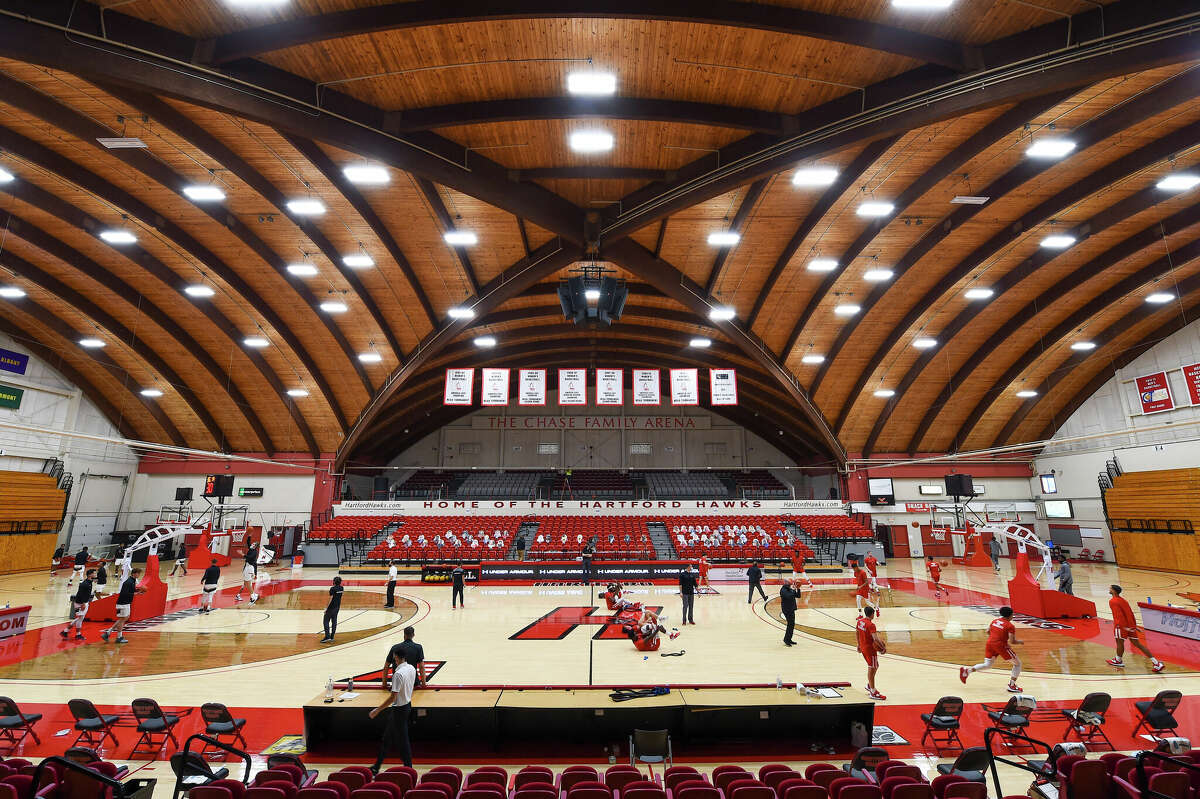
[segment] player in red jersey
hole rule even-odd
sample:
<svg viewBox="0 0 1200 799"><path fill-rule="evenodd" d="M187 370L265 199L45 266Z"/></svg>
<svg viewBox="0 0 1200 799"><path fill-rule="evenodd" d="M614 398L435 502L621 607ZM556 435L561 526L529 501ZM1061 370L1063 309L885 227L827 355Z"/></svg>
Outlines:
<svg viewBox="0 0 1200 799"><path fill-rule="evenodd" d="M870 575L872 585L877 587L878 567L878 561L873 552L869 552L864 559L864 564Z"/></svg>
<svg viewBox="0 0 1200 799"><path fill-rule="evenodd" d="M698 564L699 585L705 586L709 586L709 567L710 565L707 556L700 556Z"/></svg>
<svg viewBox="0 0 1200 799"><path fill-rule="evenodd" d="M960 667L960 680L965 684L970 673L985 670L991 667L995 658L999 657L1013 662L1010 680L1006 689L1012 693L1020 693L1021 690L1016 681L1020 674L1022 665L1021 660L1012 649L1010 645L1022 643L1016 639L1016 627L1012 624L1013 608L1005 606L1000 608L1000 617L991 622L988 629L988 638L985 651L985 658L983 662L969 667Z"/></svg>
<svg viewBox="0 0 1200 799"><path fill-rule="evenodd" d="M1165 670L1165 664L1154 657L1148 648L1140 639L1137 623L1129 603L1121 595L1122 587L1113 583L1110 587L1111 598L1109 604L1112 612L1115 631L1116 656L1106 661L1109 665L1119 668L1124 668L1123 656L1126 641L1142 652L1150 659L1153 671L1157 673Z"/></svg>
<svg viewBox="0 0 1200 799"><path fill-rule="evenodd" d="M792 549L792 565L793 567L792 580L797 581L802 578L810 588L815 586L805 572L805 557L798 545Z"/></svg>
<svg viewBox="0 0 1200 799"><path fill-rule="evenodd" d="M934 584L935 590L935 597L940 597L944 590L940 584L941 570L941 565L936 561L932 555L928 555L926 563L930 578Z"/></svg>
<svg viewBox="0 0 1200 799"><path fill-rule="evenodd" d="M865 570L857 565L857 561L852 561L853 569L853 573L856 583L855 595L857 608L860 613L864 610L864 605L869 606L875 605L875 614L879 612L878 603L871 603L870 594L872 586L869 576Z"/></svg>
<svg viewBox="0 0 1200 799"><path fill-rule="evenodd" d="M856 625L856 633L858 645L858 650L863 656L867 664L867 693L872 699L885 701L887 697L878 691L875 685L875 679L879 666L878 655L886 653L886 646L879 633L872 619L875 614L875 609L868 605L863 611L864 615L858 618Z"/></svg>

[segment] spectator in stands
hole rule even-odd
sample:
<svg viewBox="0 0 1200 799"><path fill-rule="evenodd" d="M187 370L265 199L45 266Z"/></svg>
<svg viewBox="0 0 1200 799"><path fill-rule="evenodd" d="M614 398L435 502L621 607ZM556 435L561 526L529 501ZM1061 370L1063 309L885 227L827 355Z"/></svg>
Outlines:
<svg viewBox="0 0 1200 799"><path fill-rule="evenodd" d="M465 608L464 588L465 582L465 572L461 564L456 564L451 573L452 583L452 609L456 609L460 604Z"/></svg>
<svg viewBox="0 0 1200 799"><path fill-rule="evenodd" d="M388 560L388 579L386 587L386 593L385 608L394 608L395 604L395 588L398 575L398 570L393 560Z"/></svg>
<svg viewBox="0 0 1200 799"><path fill-rule="evenodd" d="M679 577L680 594L682 601L682 610L681 625L694 624L694 599L697 582L697 577L690 564L687 564Z"/></svg>
<svg viewBox="0 0 1200 799"><path fill-rule="evenodd" d="M391 655L395 667L388 696L379 706L371 710L369 715L372 720L387 709L386 724L376 761L371 767L373 773L378 774L388 753L394 744L398 747L404 766L412 767L412 755L408 729L411 707L411 701L416 679L416 670L412 665L405 662L405 654L401 649L393 648Z"/></svg>
<svg viewBox="0 0 1200 799"><path fill-rule="evenodd" d="M1054 573L1054 578L1059 581L1059 588L1058 590L1066 594L1073 595L1073 579L1071 567L1066 556L1059 556L1059 568Z"/></svg>
<svg viewBox="0 0 1200 799"><path fill-rule="evenodd" d="M70 586L73 579L77 577L83 580L85 577L85 570L89 555L87 546L83 546L80 551L75 554L74 561L73 573L69 576L67 585Z"/></svg>
<svg viewBox="0 0 1200 799"><path fill-rule="evenodd" d="M752 563L751 567L747 570L747 576L749 584L748 600L748 604L752 603L755 590L756 589L765 602L767 598L762 588L761 581L763 574L757 561Z"/></svg>
<svg viewBox="0 0 1200 799"><path fill-rule="evenodd" d="M780 590L781 612L786 622L786 627L783 641L786 646L790 647L796 644L792 639L795 624L796 602L798 595L794 580L784 580Z"/></svg>

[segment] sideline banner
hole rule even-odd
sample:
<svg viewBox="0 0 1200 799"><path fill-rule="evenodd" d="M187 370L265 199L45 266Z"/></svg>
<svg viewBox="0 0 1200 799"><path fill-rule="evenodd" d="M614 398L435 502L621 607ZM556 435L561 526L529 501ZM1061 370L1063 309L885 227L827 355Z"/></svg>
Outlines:
<svg viewBox="0 0 1200 799"><path fill-rule="evenodd" d="M1135 382L1143 415L1171 410L1175 407L1171 394L1166 372L1162 371L1136 378Z"/></svg>
<svg viewBox="0 0 1200 799"><path fill-rule="evenodd" d="M544 406L546 402L546 369L519 369L519 389L518 404L524 406Z"/></svg>
<svg viewBox="0 0 1200 799"><path fill-rule="evenodd" d="M586 388L586 369L558 369L559 380L558 393L558 400L560 405L587 405Z"/></svg>
<svg viewBox="0 0 1200 799"><path fill-rule="evenodd" d="M464 405L468 406L472 404L473 384L473 376L474 370L469 368L454 368L446 370L446 375L444 393L444 405Z"/></svg>
<svg viewBox="0 0 1200 799"><path fill-rule="evenodd" d="M601 368L597 370L596 404L600 406L619 406L623 404L623 369Z"/></svg>
<svg viewBox="0 0 1200 799"><path fill-rule="evenodd" d="M710 397L712 406L738 405L738 400L736 378L736 369L710 369Z"/></svg>
<svg viewBox="0 0 1200 799"><path fill-rule="evenodd" d="M633 377L633 405L638 406L657 406L661 403L659 369L635 369L632 371Z"/></svg>
<svg viewBox="0 0 1200 799"><path fill-rule="evenodd" d="M482 368L481 373L481 406L507 406L509 394L509 368Z"/></svg>

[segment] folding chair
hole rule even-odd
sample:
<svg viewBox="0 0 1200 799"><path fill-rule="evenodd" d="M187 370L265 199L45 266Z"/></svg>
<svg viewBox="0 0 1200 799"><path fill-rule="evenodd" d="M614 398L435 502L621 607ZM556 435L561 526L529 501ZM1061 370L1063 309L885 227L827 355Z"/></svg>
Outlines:
<svg viewBox="0 0 1200 799"><path fill-rule="evenodd" d="M673 760L669 730L645 730L635 729L629 739L630 765L636 765L635 761L647 764L652 769L653 763L664 763L666 767L673 766Z"/></svg>
<svg viewBox="0 0 1200 799"><path fill-rule="evenodd" d="M211 702L201 705L201 717L205 723L205 734L222 741L222 736L228 736L229 740L224 742L233 745L240 741L243 748L248 746L242 732L247 720L233 718L228 709L223 703ZM204 756L211 747L206 741L199 753ZM223 752L223 757L228 754Z"/></svg>
<svg viewBox="0 0 1200 799"><path fill-rule="evenodd" d="M959 735L960 721L964 706L962 698L955 696L945 696L940 698L930 713L924 713L919 716L926 726L921 740L922 746L928 738L931 738L939 755L944 745L947 749L955 747L961 752L964 748Z"/></svg>
<svg viewBox="0 0 1200 799"><path fill-rule="evenodd" d="M178 749L179 743L173 733L173 727L179 722L179 715L164 713L155 700L146 698L138 698L131 703L131 709L138 722L136 730L141 734L130 753L131 760L141 747L147 747L146 751L155 754L163 749L170 740ZM157 742L154 736L159 736Z"/></svg>
<svg viewBox="0 0 1200 799"><path fill-rule="evenodd" d="M19 746L25 737L32 735L36 743L40 744L40 740L33 728L34 724L42 718L42 714L23 714L14 701L8 697L0 697L0 740L6 740L10 742L13 749ZM20 736L16 735L17 731L20 731Z"/></svg>
<svg viewBox="0 0 1200 799"><path fill-rule="evenodd" d="M86 699L73 699L68 702L69 709L76 720L74 729L81 732L71 746L78 746L81 741L91 748L101 747L105 738L111 738L115 747L119 743L111 728L119 719L118 714L100 714L91 701Z"/></svg>
<svg viewBox="0 0 1200 799"><path fill-rule="evenodd" d="M1116 749L1104 731L1105 715L1111 703L1111 696L1103 692L1093 692L1086 695L1075 710L1065 709L1061 710L1062 715L1068 719L1068 726L1064 736L1065 741L1073 733L1079 736L1081 741L1091 744L1097 736L1103 739L1110 749Z"/></svg>
<svg viewBox="0 0 1200 799"><path fill-rule="evenodd" d="M1028 726L1030 722L1030 714L1036 709L1037 703L1033 696L1026 694L1017 694L1010 697L1004 708L998 711L988 711L987 715L993 722L996 727L1012 732L1019 732Z"/></svg>
<svg viewBox="0 0 1200 799"><path fill-rule="evenodd" d="M880 747L868 746L858 750L850 763L843 766L843 770L850 775L862 779L870 780L868 773L873 776L877 766L887 761L889 756L886 750Z"/></svg>
<svg viewBox="0 0 1200 799"><path fill-rule="evenodd" d="M1152 701L1138 701L1134 703L1141 716L1132 734L1136 737L1143 728L1156 740L1173 736L1178 725L1173 713L1178 707L1182 699L1182 693L1177 690L1163 690L1158 693Z"/></svg>
<svg viewBox="0 0 1200 799"><path fill-rule="evenodd" d="M956 776L974 782L985 782L984 772L990 767L991 757L986 747L971 747L964 750L952 764L940 764L936 767L940 776Z"/></svg>

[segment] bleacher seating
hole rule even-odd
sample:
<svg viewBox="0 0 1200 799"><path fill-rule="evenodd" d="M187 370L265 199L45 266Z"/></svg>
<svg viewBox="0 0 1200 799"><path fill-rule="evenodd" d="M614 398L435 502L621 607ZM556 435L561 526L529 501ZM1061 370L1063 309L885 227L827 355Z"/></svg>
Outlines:
<svg viewBox="0 0 1200 799"><path fill-rule="evenodd" d="M356 539L367 540L378 534L385 526L403 520L402 516L367 516L339 515L313 529L306 538L310 541L332 541Z"/></svg>
<svg viewBox="0 0 1200 799"><path fill-rule="evenodd" d="M793 522L805 533L814 538L833 538L872 539L874 535L871 530L858 521L851 517L839 514L821 514L819 515L804 515L790 517Z"/></svg>
<svg viewBox="0 0 1200 799"><path fill-rule="evenodd" d="M491 498L502 499L532 499L536 488L542 476L541 472L482 472L469 474L454 492L456 498L467 499Z"/></svg>
<svg viewBox="0 0 1200 799"><path fill-rule="evenodd" d="M732 472L727 475L734 483L739 497L750 499L786 499L791 497L791 491L771 473L765 470L752 470L745 472Z"/></svg>
<svg viewBox="0 0 1200 799"><path fill-rule="evenodd" d="M613 470L574 471L569 475L561 472L555 476L551 492L551 499L584 500L634 499L634 483L628 474Z"/></svg>
<svg viewBox="0 0 1200 799"><path fill-rule="evenodd" d="M776 516L671 516L658 518L666 527L679 557L689 559L705 556L712 560L786 560L792 556L791 544L780 517ZM737 543L743 533L746 537L746 544ZM713 543L712 537L720 535L720 543ZM705 535L711 539L707 545L703 540ZM769 543L764 546L761 542L765 536ZM812 557L809 550L804 556Z"/></svg>
<svg viewBox="0 0 1200 799"><path fill-rule="evenodd" d="M368 560L435 561L456 560L499 560L505 558L524 517L513 516L430 516L406 517L404 524L391 535L391 544L386 540L378 544L368 555ZM458 544L454 543L451 534L458 539Z"/></svg>
<svg viewBox="0 0 1200 799"><path fill-rule="evenodd" d="M653 471L645 473L650 495L655 498L697 499L718 498L730 498L730 487L718 473L706 472L679 472Z"/></svg>
<svg viewBox="0 0 1200 799"><path fill-rule="evenodd" d="M448 494L450 485L455 481L461 478L461 473L450 471L416 471L393 489L393 496L398 499L412 499L445 498Z"/></svg>
<svg viewBox="0 0 1200 799"><path fill-rule="evenodd" d="M596 537L596 559L655 559L656 553L648 533L646 517L616 516L602 518L569 516L538 517L539 526L529 550L532 557L548 559L577 557L591 537Z"/></svg>
<svg viewBox="0 0 1200 799"><path fill-rule="evenodd" d="M11 471L0 471L0 532L40 530L56 531L63 516L66 494L58 486L57 480L50 475L37 472Z"/></svg>

